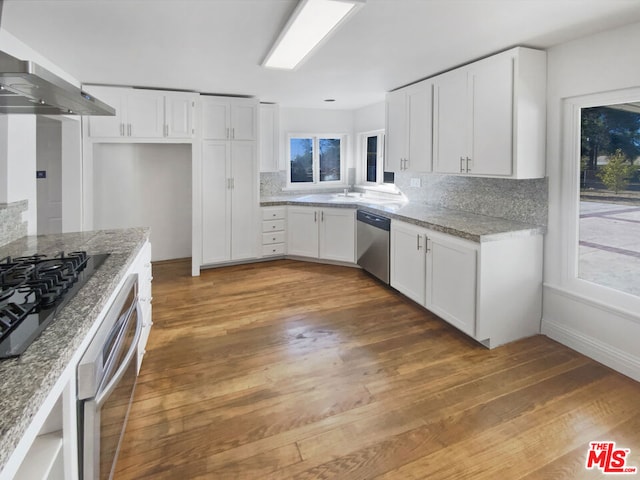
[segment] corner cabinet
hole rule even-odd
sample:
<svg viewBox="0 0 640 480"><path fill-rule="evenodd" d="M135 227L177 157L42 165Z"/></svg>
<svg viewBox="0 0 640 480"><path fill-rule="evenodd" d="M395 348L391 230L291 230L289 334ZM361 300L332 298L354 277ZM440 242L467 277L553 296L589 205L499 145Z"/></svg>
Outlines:
<svg viewBox="0 0 640 480"><path fill-rule="evenodd" d="M258 102L254 100L211 97L204 97L202 101L201 109L202 140L201 152L202 226L202 253L201 264L206 265L260 258L259 249L260 245L258 228L259 190L259 179L256 136L257 124L256 114Z"/></svg>
<svg viewBox="0 0 640 480"><path fill-rule="evenodd" d="M187 139L191 140L195 133L193 118L198 94L185 92L175 92L119 87L86 85L85 89L116 109L116 116L88 116L88 138L109 140L120 139L132 140L141 139Z"/></svg>
<svg viewBox="0 0 640 480"><path fill-rule="evenodd" d="M322 208L289 206L287 210L287 251L289 255L327 260L355 264L355 210L343 208Z"/></svg>
<svg viewBox="0 0 640 480"><path fill-rule="evenodd" d="M493 241L478 243L403 222L392 220L391 233L391 286L463 332L490 348L521 338L539 333L542 303L542 235L509 236Z"/></svg>
<svg viewBox="0 0 640 480"><path fill-rule="evenodd" d="M546 102L546 52L526 48L517 47L432 78L434 84L433 125L433 171L437 173L458 174L522 179L545 177Z"/></svg>
<svg viewBox="0 0 640 480"><path fill-rule="evenodd" d="M431 172L432 168L432 94L433 85L429 79L410 86L388 93L386 97L386 143L385 170L396 172L406 170L418 172Z"/></svg>

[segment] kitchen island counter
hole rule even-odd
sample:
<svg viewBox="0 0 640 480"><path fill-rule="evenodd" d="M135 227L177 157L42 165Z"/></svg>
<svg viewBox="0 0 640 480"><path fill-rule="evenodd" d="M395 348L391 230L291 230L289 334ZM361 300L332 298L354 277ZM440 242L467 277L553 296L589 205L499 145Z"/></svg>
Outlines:
<svg viewBox="0 0 640 480"><path fill-rule="evenodd" d="M90 254L109 253L110 255L72 299L56 315L55 319L27 349L19 358L0 360L0 382L2 389L0 400L0 473L4 469L34 418L74 358L79 356L98 326L96 321L107 304L150 235L147 228L123 229L23 237L0 248L0 258L23 256L38 253L53 255L61 251L69 252L83 250Z"/></svg>

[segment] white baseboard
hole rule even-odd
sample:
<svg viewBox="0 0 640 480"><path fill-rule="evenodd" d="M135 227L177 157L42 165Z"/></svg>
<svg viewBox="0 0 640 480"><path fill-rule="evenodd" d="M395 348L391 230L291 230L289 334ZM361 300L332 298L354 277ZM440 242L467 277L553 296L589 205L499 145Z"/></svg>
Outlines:
<svg viewBox="0 0 640 480"><path fill-rule="evenodd" d="M640 382L640 357L631 355L621 350L604 343L599 340L555 322L543 318L541 333L609 367L635 380Z"/></svg>

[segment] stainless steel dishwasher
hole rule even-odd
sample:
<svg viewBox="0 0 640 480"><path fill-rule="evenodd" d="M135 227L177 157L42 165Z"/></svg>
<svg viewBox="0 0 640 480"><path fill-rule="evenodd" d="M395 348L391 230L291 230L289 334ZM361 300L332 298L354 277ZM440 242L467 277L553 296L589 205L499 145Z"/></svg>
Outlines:
<svg viewBox="0 0 640 480"><path fill-rule="evenodd" d="M390 219L382 216L363 211L357 210L357 262L362 268L387 284L389 284L390 278Z"/></svg>

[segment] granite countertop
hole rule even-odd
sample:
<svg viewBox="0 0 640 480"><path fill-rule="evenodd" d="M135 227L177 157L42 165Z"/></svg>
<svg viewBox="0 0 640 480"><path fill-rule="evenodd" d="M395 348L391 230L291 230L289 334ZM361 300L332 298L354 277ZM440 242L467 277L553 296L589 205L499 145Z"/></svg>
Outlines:
<svg viewBox="0 0 640 480"><path fill-rule="evenodd" d="M421 203L370 198L356 194L351 194L347 197L338 197L334 194L309 194L305 195L285 195L273 197L262 197L260 206L293 205L342 208L356 208L383 215L393 219L399 220L437 231L480 243L499 240L514 236L525 236L546 234L545 226L534 225L500 218L477 214Z"/></svg>
<svg viewBox="0 0 640 480"><path fill-rule="evenodd" d="M85 250L88 254L106 253L110 255L83 287L56 316L54 320L19 358L0 360L0 383L2 390L0 397L0 471L2 470L37 412L83 342L98 316L149 236L148 228L134 229L94 231L63 234L23 237L0 248L0 258L38 253L51 254L81 250Z"/></svg>

